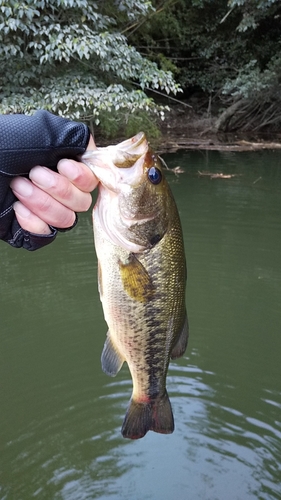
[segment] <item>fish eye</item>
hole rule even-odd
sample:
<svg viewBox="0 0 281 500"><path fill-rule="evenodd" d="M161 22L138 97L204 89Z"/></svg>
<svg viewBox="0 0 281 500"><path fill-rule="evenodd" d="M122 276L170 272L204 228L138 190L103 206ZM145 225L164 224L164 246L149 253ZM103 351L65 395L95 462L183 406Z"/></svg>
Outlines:
<svg viewBox="0 0 281 500"><path fill-rule="evenodd" d="M157 168L155 167L151 167L148 171L148 178L152 184L156 185L160 183L162 179L162 175L161 171Z"/></svg>

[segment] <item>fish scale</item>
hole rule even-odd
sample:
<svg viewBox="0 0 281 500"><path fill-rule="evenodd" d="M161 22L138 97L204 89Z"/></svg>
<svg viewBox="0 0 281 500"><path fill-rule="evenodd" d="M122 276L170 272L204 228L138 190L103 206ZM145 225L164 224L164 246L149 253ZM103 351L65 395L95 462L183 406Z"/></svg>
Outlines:
<svg viewBox="0 0 281 500"><path fill-rule="evenodd" d="M99 268L99 291L108 331L102 355L102 368L108 375L115 376L121 368L124 361L128 363L133 383L133 394L122 427L122 436L133 439L141 438L150 430L167 434L174 431L174 419L166 387L166 379L170 359L182 356L186 348L188 335L188 326L185 302L186 264L181 225L175 201L165 178L160 159L150 151L144 134L140 134L118 145L100 149L84 155L82 159L92 170L100 181L99 195L93 214L95 244Z"/></svg>

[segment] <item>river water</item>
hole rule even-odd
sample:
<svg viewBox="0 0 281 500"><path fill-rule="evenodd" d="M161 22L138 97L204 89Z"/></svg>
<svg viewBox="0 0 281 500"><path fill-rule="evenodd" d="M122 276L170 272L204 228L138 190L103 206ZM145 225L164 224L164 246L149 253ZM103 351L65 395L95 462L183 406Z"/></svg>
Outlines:
<svg viewBox="0 0 281 500"><path fill-rule="evenodd" d="M171 172L166 173L178 205L183 226L188 267L187 305L190 323L190 341L185 357L170 364L167 386L174 412L176 428L172 435L160 435L150 432L142 439L135 441L123 439L120 430L131 391L131 378L126 367L112 380L101 371L100 356L106 331L97 291L97 265L94 251L90 214L80 215L80 223L73 231L59 236L54 244L34 253L13 249L1 242L0 388L0 500L91 500L175 500L268 500L281 498L281 258L281 153L268 151L244 153L183 151L163 156L170 168L181 166L185 172L177 176ZM230 179L212 179L198 176L198 170L237 175Z"/></svg>

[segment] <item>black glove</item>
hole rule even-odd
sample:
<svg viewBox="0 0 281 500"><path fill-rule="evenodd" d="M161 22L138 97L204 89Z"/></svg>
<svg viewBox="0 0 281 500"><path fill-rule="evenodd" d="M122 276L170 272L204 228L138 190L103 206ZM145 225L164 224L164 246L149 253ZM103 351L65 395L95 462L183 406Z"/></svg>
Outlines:
<svg viewBox="0 0 281 500"><path fill-rule="evenodd" d="M90 131L85 124L71 121L42 110L36 112L33 116L19 115L0 115L0 238L16 248L22 247L29 250L35 250L52 242L56 237L57 229L51 227L52 234L46 235L37 235L22 229L18 223L12 205L17 200L10 187L11 178L19 175L28 176L29 171L36 165L41 165L57 171L57 164L61 158L76 159L85 152L90 138Z"/></svg>

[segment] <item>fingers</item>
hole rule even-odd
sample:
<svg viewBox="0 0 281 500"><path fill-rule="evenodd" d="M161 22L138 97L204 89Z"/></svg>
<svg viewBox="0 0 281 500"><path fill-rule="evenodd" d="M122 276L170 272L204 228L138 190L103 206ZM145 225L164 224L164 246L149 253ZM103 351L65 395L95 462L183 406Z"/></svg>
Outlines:
<svg viewBox="0 0 281 500"><path fill-rule="evenodd" d="M14 207L17 219L22 228L31 232L38 234L49 234L50 230L49 225L59 228L66 228L72 226L76 217L75 212L80 212L87 211L91 205L92 199L90 192L96 188L98 181L89 168L82 163L71 160L61 160L58 165L58 169L59 173L54 172L47 168L39 166L33 168L30 172L30 180L22 177L17 177L11 181L11 187L18 200L22 203L15 203Z"/></svg>
<svg viewBox="0 0 281 500"><path fill-rule="evenodd" d="M96 188L98 184L98 180L89 168L84 164L73 160L63 159L58 163L57 168L59 173L63 176L70 180L76 187L82 191L87 192L92 192Z"/></svg>
<svg viewBox="0 0 281 500"><path fill-rule="evenodd" d="M48 225L60 228L64 228L71 227L75 220L75 212L55 199L49 194L35 185L27 179L22 177L17 177L11 181L11 187L16 196L23 206L31 212L35 216ZM25 222L23 223L23 212L18 215L22 218L19 222L23 229L29 230ZM32 224L35 224L36 219L30 215L25 218L33 221ZM37 229L36 234L42 234ZM88 192L86 196L90 196ZM17 208L19 212L19 206Z"/></svg>
<svg viewBox="0 0 281 500"><path fill-rule="evenodd" d="M49 225L43 221L35 215L26 207L19 201L15 203L13 207L15 211L17 219L21 227L25 230L35 234L50 234L51 232Z"/></svg>
<svg viewBox="0 0 281 500"><path fill-rule="evenodd" d="M93 183L91 178L91 185L83 180L78 178L78 182L80 179L80 185L84 183L84 187L88 192L83 191L74 185L74 181L71 181L63 175L52 171L45 167L36 166L32 169L29 176L34 186L36 186L41 190L48 194L55 200L61 203L66 207L74 211L79 212L87 211L91 204L92 199L89 191L92 187ZM36 197L40 193L34 189L33 194L33 201L34 203L38 201ZM76 170L76 165L70 164L71 167ZM46 196L41 199L45 203ZM95 176L90 172L91 177ZM66 167L64 163L62 167Z"/></svg>
<svg viewBox="0 0 281 500"><path fill-rule="evenodd" d="M51 234L49 225L58 228L66 228L70 227L74 224L76 216L75 212L82 212L86 211L90 208L92 201L91 192L98 186L98 181L92 172L85 164L73 160L63 159L58 163L57 168L59 173L53 171L45 167L37 166L30 170L29 179L20 176L13 179L11 183L11 188L19 201L14 204L14 208L18 222L22 228L30 232L38 234ZM96 149L95 143L91 135L87 150L92 150Z"/></svg>

